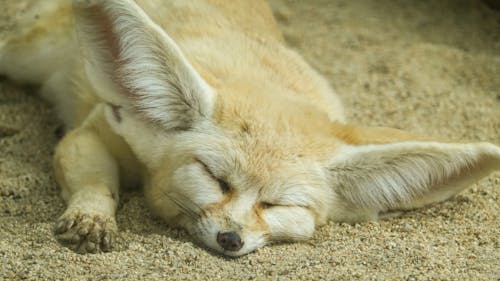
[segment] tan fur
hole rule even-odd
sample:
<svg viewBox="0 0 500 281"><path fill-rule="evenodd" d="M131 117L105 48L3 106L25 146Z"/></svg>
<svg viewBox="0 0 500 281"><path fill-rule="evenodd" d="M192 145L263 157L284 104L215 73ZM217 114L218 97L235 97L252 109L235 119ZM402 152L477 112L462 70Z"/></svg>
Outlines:
<svg viewBox="0 0 500 281"><path fill-rule="evenodd" d="M68 207L56 224L56 234L61 241L79 252L109 251L117 227L114 219L120 186L143 185L146 199L152 210L169 224L183 227L202 244L226 255L240 256L276 240L302 240L310 238L315 228L329 220L355 222L376 219L384 213L413 208L444 200L500 167L500 148L489 143L461 144L435 141L390 128L369 128L346 124L341 103L324 78L319 75L296 53L286 46L268 5L264 1L216 0L176 1L138 0L136 4L129 0L75 0L71 9L68 1L36 1L10 38L0 44L0 72L18 81L42 84L42 95L53 103L69 131L57 147L55 158L55 173ZM30 18L38 11L40 18L34 21Z"/></svg>

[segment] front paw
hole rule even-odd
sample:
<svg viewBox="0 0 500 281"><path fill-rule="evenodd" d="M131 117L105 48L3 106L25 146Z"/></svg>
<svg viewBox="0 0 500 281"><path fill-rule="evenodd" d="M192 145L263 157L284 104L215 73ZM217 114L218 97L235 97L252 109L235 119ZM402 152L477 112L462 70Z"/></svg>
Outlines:
<svg viewBox="0 0 500 281"><path fill-rule="evenodd" d="M117 232L115 218L97 213L91 213L80 210L68 210L57 220L55 228L55 233L57 238L62 244L79 253L96 253L101 251L106 252L110 251L112 246L113 237Z"/></svg>

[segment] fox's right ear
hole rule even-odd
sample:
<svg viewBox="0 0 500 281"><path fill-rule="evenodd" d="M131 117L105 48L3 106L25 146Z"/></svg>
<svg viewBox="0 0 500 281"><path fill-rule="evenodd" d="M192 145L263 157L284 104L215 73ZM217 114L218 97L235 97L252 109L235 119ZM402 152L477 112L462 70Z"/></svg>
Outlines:
<svg viewBox="0 0 500 281"><path fill-rule="evenodd" d="M344 205L350 205L351 209L364 210L370 210L375 213L416 208L429 204L447 199L492 172L500 169L500 147L489 143L471 143L467 144L440 142L426 140L398 130L383 128L365 128L352 126L344 129L342 139L347 143L338 149L329 162L328 171L332 187L337 196Z"/></svg>
<svg viewBox="0 0 500 281"><path fill-rule="evenodd" d="M74 0L73 5L78 39L83 49L86 59L86 74L99 96L109 103L128 109L147 122L159 125L168 130L190 128L195 121L211 116L214 102L214 92L190 64L174 41L144 13L144 11L131 0Z"/></svg>

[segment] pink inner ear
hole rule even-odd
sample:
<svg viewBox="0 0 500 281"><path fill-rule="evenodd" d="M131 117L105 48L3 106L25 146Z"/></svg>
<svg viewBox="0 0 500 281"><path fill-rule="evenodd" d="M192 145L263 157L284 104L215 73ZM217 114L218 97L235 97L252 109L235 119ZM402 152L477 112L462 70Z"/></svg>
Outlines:
<svg viewBox="0 0 500 281"><path fill-rule="evenodd" d="M102 54L97 58L103 61L104 65L108 66L103 69L113 82L119 92L129 97L134 97L132 90L127 88L124 84L123 77L120 76L120 70L124 62L122 57L122 51L120 43L120 37L117 33L116 22L108 10L102 5L95 5L85 9L85 17L92 20L91 28L94 29L89 32L93 32L97 43L94 47L98 49Z"/></svg>
<svg viewBox="0 0 500 281"><path fill-rule="evenodd" d="M114 63L115 63L119 60L120 50L120 43L117 35L114 28L113 21L110 16L106 11L105 8L100 5L96 5L86 9L88 14L95 22L96 33L99 34L99 40L103 40L105 43L106 49L108 49Z"/></svg>

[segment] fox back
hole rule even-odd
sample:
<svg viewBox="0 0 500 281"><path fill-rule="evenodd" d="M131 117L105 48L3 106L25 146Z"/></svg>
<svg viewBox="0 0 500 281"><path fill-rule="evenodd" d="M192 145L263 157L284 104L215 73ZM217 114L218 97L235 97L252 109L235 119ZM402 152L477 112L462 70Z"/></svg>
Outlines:
<svg viewBox="0 0 500 281"><path fill-rule="evenodd" d="M352 222L374 220L398 211L411 209L447 199L500 167L500 148L490 143L455 143L434 140L395 129L357 126L346 122L340 101L326 81L295 52L286 46L268 5L263 1L188 1L74 0L72 6L66 1L40 1L31 8L42 16L33 23L30 12L19 24L19 32L0 46L0 71L19 81L42 84L42 95L52 101L69 131L58 147L55 159L55 173L69 207L56 224L56 232L62 240L83 252L109 249L110 235L116 231L114 219L119 185L143 183L147 203L155 213L171 225L185 228L197 241L218 252L232 256L242 255L274 241L298 241L310 238L316 228L329 220Z"/></svg>

